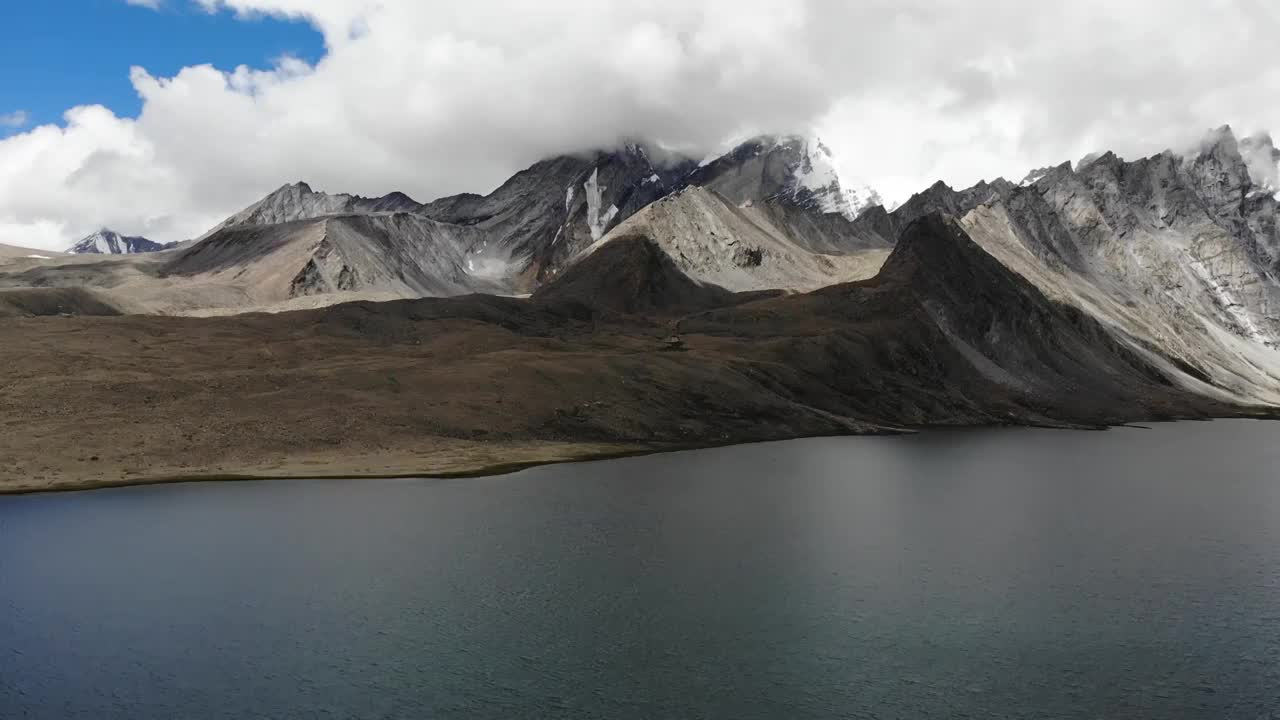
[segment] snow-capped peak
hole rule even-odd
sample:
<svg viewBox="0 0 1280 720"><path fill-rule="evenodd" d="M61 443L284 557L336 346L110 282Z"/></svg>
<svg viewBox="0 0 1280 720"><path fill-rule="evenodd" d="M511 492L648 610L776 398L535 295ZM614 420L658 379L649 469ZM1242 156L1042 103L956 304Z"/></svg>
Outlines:
<svg viewBox="0 0 1280 720"><path fill-rule="evenodd" d="M67 252L74 254L129 254L154 252L164 249L162 245L141 237L123 236L109 229L103 228L78 242L70 248Z"/></svg>
<svg viewBox="0 0 1280 720"><path fill-rule="evenodd" d="M866 184L841 175L839 165L829 148L817 138L794 135L764 135L741 142L728 152L705 159L691 175L692 184L709 186L740 203L748 199L758 200L783 199L809 210L854 219L864 210L882 202L878 194ZM746 167L753 168L745 174L740 170ZM759 178L754 186L748 178Z"/></svg>
<svg viewBox="0 0 1280 720"><path fill-rule="evenodd" d="M840 176L835 158L828 147L817 138L795 138L790 141L799 144L799 161L794 169L791 188L792 199L805 202L824 213L838 213L851 220L867 208L882 203L878 193L864 183L850 181Z"/></svg>

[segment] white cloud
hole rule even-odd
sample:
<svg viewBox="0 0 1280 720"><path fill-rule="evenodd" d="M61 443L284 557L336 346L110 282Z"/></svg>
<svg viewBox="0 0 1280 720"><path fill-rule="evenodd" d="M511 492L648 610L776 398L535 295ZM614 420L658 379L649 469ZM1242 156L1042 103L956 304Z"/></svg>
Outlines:
<svg viewBox="0 0 1280 720"><path fill-rule="evenodd" d="M0 114L0 127L15 128L19 128L28 124L29 120L29 114L25 111L20 110L8 113Z"/></svg>
<svg viewBox="0 0 1280 720"><path fill-rule="evenodd" d="M416 0L195 0L210 11L303 18L323 32L328 54L313 67L290 57L265 70L190 67L167 79L136 68L131 78L145 105L138 119L119 118L100 108L75 108L62 127L41 127L0 141L0 242L56 248L103 224L167 241L192 236L282 183L303 178L325 190L380 194L400 189L422 200L455 192L488 190L514 171L544 156L642 136L699 152L746 132L819 130L850 173L877 185L888 199L899 200L941 177L957 185L1070 159L1105 145L1126 154L1155 151L1224 121L1248 131L1275 125L1280 95L1280 67L1271 61L1280 15L1261 0L1137 0L1119 5L1105 0L865 0L856 4L826 0L651 0L639 4L580 0L471 0L461 3L423 3Z"/></svg>
<svg viewBox="0 0 1280 720"><path fill-rule="evenodd" d="M124 0L126 4L155 10L160 8L164 0Z"/></svg>

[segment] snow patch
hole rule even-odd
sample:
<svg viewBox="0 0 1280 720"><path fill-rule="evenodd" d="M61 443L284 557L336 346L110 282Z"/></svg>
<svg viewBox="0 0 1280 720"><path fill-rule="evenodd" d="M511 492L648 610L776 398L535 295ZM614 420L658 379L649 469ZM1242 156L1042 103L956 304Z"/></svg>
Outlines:
<svg viewBox="0 0 1280 720"><path fill-rule="evenodd" d="M819 211L829 214L840 214L852 221L861 211L878 202L878 194L864 185L857 188L843 181L836 167L835 161L829 149L817 139L801 140L801 158L793 172L792 185L793 197L807 195Z"/></svg>
<svg viewBox="0 0 1280 720"><path fill-rule="evenodd" d="M1265 345L1269 344L1264 334L1256 325L1243 304L1239 300L1230 288L1220 283L1214 278L1212 273L1199 258L1191 257L1189 265L1194 273L1208 288L1214 300L1240 327L1250 339L1257 343Z"/></svg>
<svg viewBox="0 0 1280 720"><path fill-rule="evenodd" d="M1021 187L1028 187L1034 184L1047 175L1053 170L1052 166L1030 171L1026 176L1019 184Z"/></svg>
<svg viewBox="0 0 1280 720"><path fill-rule="evenodd" d="M25 256L26 258L39 259L52 259L48 256L34 254Z"/></svg>
<svg viewBox="0 0 1280 720"><path fill-rule="evenodd" d="M593 241L598 241L605 233L610 223L620 210L613 204L602 213L601 208L603 201L603 191L608 188L600 186L598 176L598 169L597 167L584 185L587 201L587 222Z"/></svg>
<svg viewBox="0 0 1280 720"><path fill-rule="evenodd" d="M575 196L575 188L571 183L566 190L565 209L566 215L570 213L573 200Z"/></svg>

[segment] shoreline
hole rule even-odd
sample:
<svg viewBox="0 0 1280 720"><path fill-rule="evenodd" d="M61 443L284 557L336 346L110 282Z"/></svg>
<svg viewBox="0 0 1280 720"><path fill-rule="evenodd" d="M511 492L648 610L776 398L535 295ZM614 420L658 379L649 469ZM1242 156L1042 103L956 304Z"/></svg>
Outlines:
<svg viewBox="0 0 1280 720"><path fill-rule="evenodd" d="M44 486L0 483L0 498L7 496L71 493L180 484L291 481L347 481L407 479L414 480L444 480L503 476L542 466L608 461L649 455L753 445L806 439L856 437L890 437L942 432L971 432L989 430L1030 429L1099 432L1120 428L1151 430L1150 425L1185 422L1212 422L1222 420L1280 421L1280 409L1259 409L1259 412L1206 417L1186 417L1134 420L1107 425L1029 424L934 425L925 427L886 429L874 432L816 434L777 438L710 443L610 444L555 444L523 446L516 453L530 449L560 451L537 458L497 462L464 464L452 469L391 472L386 473L353 471L326 473L291 472L221 472L161 475L113 480L88 479Z"/></svg>
<svg viewBox="0 0 1280 720"><path fill-rule="evenodd" d="M372 473L350 472L331 474L317 474L217 473L147 477L135 479L75 482L52 487L32 487L24 486L11 489L0 483L0 497L8 496L69 493L181 484L291 481L350 481L408 479L438 480L501 476L540 466L610 460L684 450L706 449L702 447L650 448L623 451L591 453L557 459L520 461L476 466L466 469L439 471L392 473Z"/></svg>

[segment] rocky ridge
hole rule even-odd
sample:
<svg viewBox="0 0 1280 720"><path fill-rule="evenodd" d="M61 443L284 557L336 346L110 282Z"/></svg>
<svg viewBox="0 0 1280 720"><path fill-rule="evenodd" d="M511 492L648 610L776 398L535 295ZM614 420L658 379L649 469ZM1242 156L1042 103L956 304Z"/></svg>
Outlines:
<svg viewBox="0 0 1280 720"><path fill-rule="evenodd" d="M1031 184L970 212L961 222L974 239L1053 296L1062 299L1195 370L1211 386L1236 398L1280 400L1280 361L1275 350L1280 339L1280 285L1277 281L1277 201L1270 189L1256 185L1233 132L1222 127L1195 153L1181 154L1171 151L1130 162L1108 152L1076 167L1064 163ZM1270 148L1270 139L1254 139L1256 143Z"/></svg>

